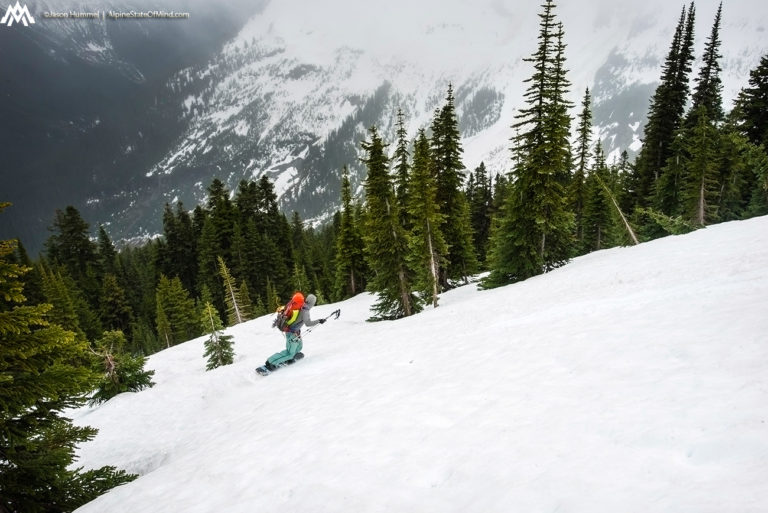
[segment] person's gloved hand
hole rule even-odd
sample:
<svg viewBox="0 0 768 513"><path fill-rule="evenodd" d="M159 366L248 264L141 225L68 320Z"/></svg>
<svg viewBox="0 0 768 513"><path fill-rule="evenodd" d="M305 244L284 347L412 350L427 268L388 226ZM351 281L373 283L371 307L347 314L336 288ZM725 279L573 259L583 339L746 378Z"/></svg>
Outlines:
<svg viewBox="0 0 768 513"><path fill-rule="evenodd" d="M321 324L325 323L326 321L326 319L320 319L317 321Z"/></svg>

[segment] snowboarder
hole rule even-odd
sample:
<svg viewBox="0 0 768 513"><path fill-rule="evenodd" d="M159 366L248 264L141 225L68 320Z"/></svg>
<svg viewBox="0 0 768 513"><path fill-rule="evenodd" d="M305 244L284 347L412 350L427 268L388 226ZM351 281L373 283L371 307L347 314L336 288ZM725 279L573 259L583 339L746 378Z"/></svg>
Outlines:
<svg viewBox="0 0 768 513"><path fill-rule="evenodd" d="M286 349L273 355L266 360L265 365L267 370L272 371L282 364L292 362L303 347L300 331L303 325L312 326L325 323L325 319L312 320L310 316L310 309L316 304L316 296L313 294L309 294L304 301L298 316L295 321L290 324L285 332L286 344Z"/></svg>

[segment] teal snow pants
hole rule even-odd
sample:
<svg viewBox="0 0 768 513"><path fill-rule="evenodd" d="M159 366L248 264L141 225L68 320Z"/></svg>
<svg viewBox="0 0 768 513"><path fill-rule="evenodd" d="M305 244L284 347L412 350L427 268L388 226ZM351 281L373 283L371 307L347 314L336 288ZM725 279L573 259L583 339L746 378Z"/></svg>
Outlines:
<svg viewBox="0 0 768 513"><path fill-rule="evenodd" d="M302 349L303 345L300 334L291 332L286 332L285 336L286 338L286 350L277 353L268 358L268 362L273 365L279 365L293 358Z"/></svg>

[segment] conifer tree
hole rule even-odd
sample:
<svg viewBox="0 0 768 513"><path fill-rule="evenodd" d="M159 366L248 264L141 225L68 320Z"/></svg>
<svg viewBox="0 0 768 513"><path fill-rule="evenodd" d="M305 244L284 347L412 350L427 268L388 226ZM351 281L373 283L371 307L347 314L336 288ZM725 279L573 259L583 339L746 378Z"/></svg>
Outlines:
<svg viewBox="0 0 768 513"><path fill-rule="evenodd" d="M515 162L514 177L504 209L494 230L491 255L491 273L483 282L483 286L491 287L525 279L550 270L566 262L571 250L572 216L567 210L567 198L565 187L570 165L570 150L568 140L570 120L567 114L568 103L563 99L569 85L565 76L563 34L562 25L555 22L552 0L546 0L542 9L537 51L526 61L534 63L534 72L525 95L527 107L520 110L515 128L522 129L515 138Z"/></svg>
<svg viewBox="0 0 768 513"><path fill-rule="evenodd" d="M718 160L718 130L711 124L707 114L707 110L704 106L700 106L693 115L696 123L688 135L685 151L689 154L689 158L682 177L683 183L681 194L681 212L685 219L697 226L703 226L717 220L717 196L719 187L718 176L719 165Z"/></svg>
<svg viewBox="0 0 768 513"><path fill-rule="evenodd" d="M282 304L281 300L271 280L268 277L266 284L266 294L267 302L266 307L268 312L275 312Z"/></svg>
<svg viewBox="0 0 768 513"><path fill-rule="evenodd" d="M440 229L446 240L450 242L449 253L441 270L440 284L442 289L451 288L450 280L462 280L466 282L468 277L477 271L478 265L472 238L469 208L463 189L464 182L462 156L461 136L459 131L452 85L449 84L445 105L437 112L432 124L432 135L431 144L433 171L437 187L437 201L440 205L444 219Z"/></svg>
<svg viewBox="0 0 768 513"><path fill-rule="evenodd" d="M109 273L114 275L118 272L116 271L117 257L117 252L110 238L103 225L100 224L98 234L98 242L97 246L98 262L102 275Z"/></svg>
<svg viewBox="0 0 768 513"><path fill-rule="evenodd" d="M240 281L239 291L241 304L241 311L243 312L246 319L251 319L255 318L254 306L252 302L247 284L245 280Z"/></svg>
<svg viewBox="0 0 768 513"><path fill-rule="evenodd" d="M583 252L599 250L611 246L611 210L610 201L604 186L608 178L608 171L601 142L597 142L594 152L594 163L591 171L586 179L585 187L586 191L583 218L583 225L584 233L582 245Z"/></svg>
<svg viewBox="0 0 768 513"><path fill-rule="evenodd" d="M412 275L406 264L406 258L408 253L406 232L400 224L399 210L388 169L389 161L385 154L385 146L376 128L372 127L369 131L370 140L361 143L366 155L363 159L368 171L365 182L366 200L365 230L364 235L366 256L373 275L369 283L370 290L378 295L378 299L373 308L377 318L397 318L411 315L418 312L420 308L418 299L412 290Z"/></svg>
<svg viewBox="0 0 768 513"><path fill-rule="evenodd" d="M745 134L753 144L768 148L768 53L762 57L758 66L750 72L749 86L742 89L738 95L733 113L739 130Z"/></svg>
<svg viewBox="0 0 768 513"><path fill-rule="evenodd" d="M208 339L204 342L205 350L204 355L207 359L206 370L211 370L224 365L232 364L234 360L234 353L232 335L224 335L222 324L217 312L211 303L207 302L204 306L202 315L200 321L203 331L209 335Z"/></svg>
<svg viewBox="0 0 768 513"><path fill-rule="evenodd" d="M420 293L425 302L437 307L440 290L439 271L448 252L447 245L440 229L444 219L436 200L437 188L431 169L429 142L423 129L418 134L415 144L412 170L408 186L409 194L407 208L413 227L409 237L409 265L415 272L413 288Z"/></svg>
<svg viewBox="0 0 768 513"><path fill-rule="evenodd" d="M693 58L693 29L695 14L694 4L687 10L683 8L668 55L662 69L661 81L652 98L644 131L643 145L636 160L635 168L634 187L635 195L634 202L636 206L645 207L651 203L655 184L670 156L670 147L676 131L681 125L689 91L688 78Z"/></svg>
<svg viewBox="0 0 768 513"><path fill-rule="evenodd" d="M577 248L581 249L585 248L584 239L584 233L583 210L585 205L586 187L585 181L589 167L590 154L591 148L592 120L591 97L588 87L582 101L582 108L577 129L577 135L575 157L575 170L568 190L569 202L569 209L574 215L574 233Z"/></svg>
<svg viewBox="0 0 768 513"><path fill-rule="evenodd" d="M225 293L225 302L227 306L228 322L230 326L241 323L248 320L246 313L242 308L242 301L240 295L240 291L236 284L235 278L231 274L222 257L220 255L218 258L219 269L219 273L223 281L223 286Z"/></svg>
<svg viewBox="0 0 768 513"><path fill-rule="evenodd" d="M168 348L175 343L172 329L162 302L157 302L156 315L156 328L160 342Z"/></svg>
<svg viewBox="0 0 768 513"><path fill-rule="evenodd" d="M64 415L69 410L83 405L98 376L87 365L87 343L73 333L49 321L47 315L51 308L50 304L25 305L22 278L29 269L8 260L16 247L12 241L0 241L0 369L0 499L0 511L16 513L38 513L54 511L71 511L88 502L115 486L130 481L136 477L108 466L86 471L73 467L76 446L93 438L97 432L93 428L73 425ZM8 204L0 204L1 211Z"/></svg>
<svg viewBox="0 0 768 513"><path fill-rule="evenodd" d="M134 318L133 311L127 301L124 290L119 284L117 278L114 274L108 273L103 277L100 305L100 312L101 322L103 326L110 330L119 330L126 333L129 330Z"/></svg>
<svg viewBox="0 0 768 513"><path fill-rule="evenodd" d="M410 222L408 218L408 210L407 208L409 191L408 188L410 168L407 135L407 131L405 127L404 114L400 108L397 112L396 133L396 147L393 159L395 166L395 176L394 181L396 198L400 208L401 220L401 224L406 231L410 230Z"/></svg>
<svg viewBox="0 0 768 513"><path fill-rule="evenodd" d="M340 226L336 244L336 295L341 299L353 296L365 290L365 263L363 251L363 242L359 227L359 221L355 214L352 202L352 195L348 169L345 165L342 172L342 206Z"/></svg>
<svg viewBox="0 0 768 513"><path fill-rule="evenodd" d="M704 107L706 114L712 123L720 123L724 117L722 102L722 91L723 87L720 75L722 70L718 60L723 56L719 53L721 43L719 34L721 25L722 1L719 5L710 35L706 43L702 60L702 66L696 81L696 86L691 98L692 102L690 112L692 114L700 107ZM693 116L689 114L689 124L695 123Z"/></svg>
<svg viewBox="0 0 768 513"><path fill-rule="evenodd" d="M475 252L480 262L485 264L490 234L491 216L493 209L493 191L491 178L483 161L470 176L467 186L467 199L469 206L471 230L473 237Z"/></svg>
<svg viewBox="0 0 768 513"><path fill-rule="evenodd" d="M158 332L161 333L161 325L164 331L160 339L168 345L174 345L188 340L198 335L199 331L196 317L194 301L190 298L189 294L183 287L179 278L175 277L169 279L162 274L157 287L156 299L157 303L157 318Z"/></svg>
<svg viewBox="0 0 768 513"><path fill-rule="evenodd" d="M133 355L127 351L125 338L122 331L116 330L105 332L102 338L95 342L96 350L93 351L97 358L102 376L90 401L92 405L102 403L121 393L128 392L137 392L153 386L152 378L154 371L144 369L148 357L141 355Z"/></svg>

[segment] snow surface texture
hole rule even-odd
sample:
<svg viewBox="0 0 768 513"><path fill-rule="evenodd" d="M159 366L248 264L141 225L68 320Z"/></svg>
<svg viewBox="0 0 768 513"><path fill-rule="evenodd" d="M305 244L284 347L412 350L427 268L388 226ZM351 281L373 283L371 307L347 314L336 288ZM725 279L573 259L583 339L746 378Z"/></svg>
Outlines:
<svg viewBox="0 0 768 513"><path fill-rule="evenodd" d="M404 320L366 323L373 297L365 294L339 304L315 306L315 319L341 307L342 315L304 335L306 359L264 378L253 370L284 344L268 316L231 328L237 354L235 364L206 373L202 337L151 356L157 384L150 390L118 396L103 405L74 411L75 422L99 428L99 435L80 449L80 463L88 468L111 464L142 475L136 481L113 490L77 512L333 512L580 512L761 513L768 510L768 217L713 226L688 235L590 254L548 274L499 289L479 292L473 284L442 295L441 306Z"/></svg>

